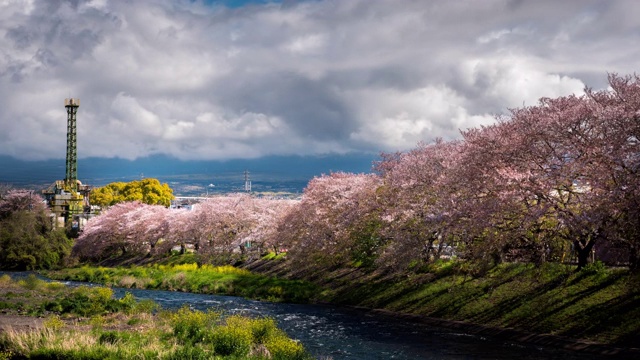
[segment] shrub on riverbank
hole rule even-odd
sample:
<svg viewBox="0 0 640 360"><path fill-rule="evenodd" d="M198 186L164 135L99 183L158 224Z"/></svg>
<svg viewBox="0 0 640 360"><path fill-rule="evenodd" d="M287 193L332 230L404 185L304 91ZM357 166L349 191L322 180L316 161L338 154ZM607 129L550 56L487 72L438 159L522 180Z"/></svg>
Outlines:
<svg viewBox="0 0 640 360"><path fill-rule="evenodd" d="M194 321L194 319L208 319L210 314L184 308L176 312L164 313L154 317L147 317L144 324L133 327L125 326L124 318L108 326L94 326L89 332L83 329L84 325L63 327L54 322L45 322L45 327L37 331L21 332L10 330L0 336L0 354L8 354L7 358L58 359L130 359L147 358L170 359L283 359L300 360L312 359L301 344L287 337L283 331L277 328L272 319L254 319L238 316L233 316L220 320L219 314L212 317L213 321ZM185 324L189 331L183 332Z"/></svg>
<svg viewBox="0 0 640 360"><path fill-rule="evenodd" d="M45 273L52 278L62 280L84 281L128 288L160 289L174 291L227 295L278 302L306 303L317 291L317 287L308 282L293 280L285 280L253 273L247 270L228 266L199 265L194 264L134 266L128 268L82 267Z"/></svg>
<svg viewBox="0 0 640 360"><path fill-rule="evenodd" d="M311 359L301 344L291 339L270 318L252 319L236 315L225 317L222 313L197 311L184 307L176 311L158 311L157 306L147 300L136 301L130 293L119 299L114 299L112 289L101 287L89 287L69 288L59 283L54 286L33 276L15 282L7 275L0 277L0 309L6 314L29 314L47 317L40 328L21 331L10 328L0 334L0 359L26 358L39 359L123 359L146 358L171 359Z"/></svg>
<svg viewBox="0 0 640 360"><path fill-rule="evenodd" d="M51 221L50 212L45 206L43 198L32 191L26 190L12 190L5 193L0 193L0 270L27 270L59 268L68 262L73 243L66 235L64 229L55 229Z"/></svg>

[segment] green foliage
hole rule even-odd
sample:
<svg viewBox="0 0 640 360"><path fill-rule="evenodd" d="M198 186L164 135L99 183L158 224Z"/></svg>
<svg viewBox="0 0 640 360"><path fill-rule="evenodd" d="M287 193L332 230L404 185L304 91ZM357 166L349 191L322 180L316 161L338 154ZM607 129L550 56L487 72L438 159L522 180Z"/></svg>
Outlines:
<svg viewBox="0 0 640 360"><path fill-rule="evenodd" d="M19 270L51 269L60 267L69 256L73 243L65 234L64 229L53 230L51 221L44 209L15 211L0 219L0 269Z"/></svg>
<svg viewBox="0 0 640 360"><path fill-rule="evenodd" d="M46 284L44 285L48 290L55 291L64 289L66 285L60 282L57 282L53 281L55 282L46 282Z"/></svg>
<svg viewBox="0 0 640 360"><path fill-rule="evenodd" d="M121 338L119 332L115 331L108 331L103 333L99 335L98 342L101 344L116 344L120 339Z"/></svg>
<svg viewBox="0 0 640 360"><path fill-rule="evenodd" d="M135 314L142 314L144 313L149 314L153 313L159 309L159 305L155 302L153 300L147 299L142 299L144 300L137 301L135 305L130 312L130 313Z"/></svg>
<svg viewBox="0 0 640 360"><path fill-rule="evenodd" d="M0 360L9 360L13 358L13 352L9 351L0 351Z"/></svg>
<svg viewBox="0 0 640 360"><path fill-rule="evenodd" d="M91 200L92 204L102 206L110 206L118 203L130 201L139 201L146 204L155 205L162 205L168 207L173 197L173 190L165 183L160 183L158 179L148 178L141 180L137 180L126 183L122 182L115 182L93 190L91 196Z"/></svg>
<svg viewBox="0 0 640 360"><path fill-rule="evenodd" d="M588 264L581 269L581 273L582 272L586 274L594 274L603 273L606 271L606 267L603 262L599 261L594 261L596 262L590 263Z"/></svg>
<svg viewBox="0 0 640 360"><path fill-rule="evenodd" d="M282 330L278 328L274 319L270 318L263 318L259 319L251 319L247 326L251 331L253 342L257 344L262 344L267 348L273 359L299 359L301 360L310 358L300 343L289 338Z"/></svg>
<svg viewBox="0 0 640 360"><path fill-rule="evenodd" d="M51 329L55 331L61 329L65 324L60 318L59 316L51 316L45 320L43 324L45 328Z"/></svg>
<svg viewBox="0 0 640 360"><path fill-rule="evenodd" d="M432 262L427 265L427 272L434 274L441 277L450 275L454 273L458 269L460 262L455 259L447 260L449 259L439 259L433 262Z"/></svg>
<svg viewBox="0 0 640 360"><path fill-rule="evenodd" d="M46 283L42 280L38 279L36 275L32 274L30 274L24 279L19 281L18 284L30 290L34 290L40 287Z"/></svg>
<svg viewBox="0 0 640 360"><path fill-rule="evenodd" d="M350 238L353 242L351 253L352 260L357 267L372 268L379 254L379 249L384 245L384 241L379 234L380 229L382 225L379 219L372 216L361 224L351 231Z"/></svg>
<svg viewBox="0 0 640 360"><path fill-rule="evenodd" d="M35 293L29 300L43 301L47 304L57 304L66 313L91 317L85 320L80 319L65 323L58 315L48 316L41 330L22 332L18 331L4 332L0 338L0 359L110 359L310 359L302 345L288 338L282 330L278 329L273 319L252 319L234 315L223 319L220 313L212 311L202 312L184 307L176 311L163 311L154 315L150 314L138 315L139 312L155 309L150 303L138 302L129 294L120 299L114 299L112 289L82 287L76 288L50 289L38 281L23 281L22 285L2 275L0 283L5 294L14 289L19 291L19 296ZM31 291L24 286L28 283L33 285ZM93 326L91 331L84 330L86 325Z"/></svg>
<svg viewBox="0 0 640 360"><path fill-rule="evenodd" d="M202 312L184 307L173 313L169 317L174 336L184 346L170 358L177 358L181 356L195 356L199 359L205 352L196 349L195 345L200 344L205 349L210 347L216 355L235 359L248 358L251 351L259 346L265 346L273 359L310 359L309 355L301 344L289 338L282 330L278 328L274 320L270 318L254 319L236 315L229 316L222 321L219 312Z"/></svg>
<svg viewBox="0 0 640 360"><path fill-rule="evenodd" d="M64 313L75 313L84 316L90 316L105 313L107 312L107 302L102 301L104 297L99 294L92 294L93 290L94 289L82 286L71 292L68 296L61 300L56 300L49 302L45 305L45 309L49 310L60 309ZM104 289L111 290L106 288Z"/></svg>
<svg viewBox="0 0 640 360"><path fill-rule="evenodd" d="M197 293L208 293L230 295L276 302L287 302L304 303L309 301L317 292L317 287L311 283L299 280L284 280L253 273L247 270L230 266L218 266L204 265L200 266L196 263L174 265L133 266L129 268L96 268L84 266L79 268L47 272L47 276L55 279L115 284L121 287L130 287L187 291Z"/></svg>
<svg viewBox="0 0 640 360"><path fill-rule="evenodd" d="M264 344L268 341L274 337L281 335L281 330L277 328L277 325L274 319L270 318L262 318L260 319L253 319L250 324L250 327L254 341L259 344Z"/></svg>
<svg viewBox="0 0 640 360"><path fill-rule="evenodd" d="M171 354L164 359L169 360L182 360L186 359L193 360L208 360L212 359L211 355L206 352L202 347L186 345L176 349L174 353Z"/></svg>
<svg viewBox="0 0 640 360"><path fill-rule="evenodd" d="M276 253L272 251L261 257L262 260L282 260L286 259L286 252L282 252Z"/></svg>
<svg viewBox="0 0 640 360"><path fill-rule="evenodd" d="M29 359L40 360L94 360L115 359L115 356L109 356L109 352L105 348L89 349L78 351L69 350L58 348L45 348L43 349L36 349L29 354Z"/></svg>
<svg viewBox="0 0 640 360"><path fill-rule="evenodd" d="M216 354L226 356L245 357L250 351L253 338L250 326L251 319L236 316L232 316L226 319L226 324L215 328L210 334L207 341L211 343Z"/></svg>
<svg viewBox="0 0 640 360"><path fill-rule="evenodd" d="M0 276L0 286L5 285L11 282L12 281L10 276L6 274L2 274L4 275Z"/></svg>
<svg viewBox="0 0 640 360"><path fill-rule="evenodd" d="M181 308L170 317L170 322L173 330L173 334L182 344L194 344L204 341L209 330L219 318L221 314L211 311L207 312L195 311L190 310L188 306L185 306Z"/></svg>
<svg viewBox="0 0 640 360"><path fill-rule="evenodd" d="M62 297L48 300L42 303L40 310L41 312L46 311L62 314L67 313L77 314L86 317L96 316L116 312L123 312L127 314L135 314L152 312L157 308L157 304L149 300L140 302L136 301L132 294L128 293L120 299L113 298L113 290L105 287L92 287L80 286L69 291Z"/></svg>
<svg viewBox="0 0 640 360"><path fill-rule="evenodd" d="M278 336L271 339L266 343L266 345L272 356L272 359L277 360L301 360L312 359L306 352L302 344L298 342L288 338L284 336Z"/></svg>
<svg viewBox="0 0 640 360"><path fill-rule="evenodd" d="M131 314L133 313L136 306L136 302L135 298L131 293L127 292L122 298L118 300L119 310L124 312L127 314Z"/></svg>

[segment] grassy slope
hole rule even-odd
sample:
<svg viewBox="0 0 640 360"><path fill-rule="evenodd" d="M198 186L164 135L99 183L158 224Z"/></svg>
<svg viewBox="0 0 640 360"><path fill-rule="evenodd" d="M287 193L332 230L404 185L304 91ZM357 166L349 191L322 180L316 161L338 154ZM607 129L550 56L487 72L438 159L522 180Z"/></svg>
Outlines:
<svg viewBox="0 0 640 360"><path fill-rule="evenodd" d="M426 273L394 275L364 272L360 270L340 268L325 272L307 272L299 269L293 270L281 264L270 264L264 262L251 265L252 270L283 276L303 277L320 285L325 289L317 300L338 304L357 306L482 325L499 328L505 328L540 334L550 334L625 347L637 347L640 342L640 276L633 276L623 269L607 269L594 267L576 274L574 267L557 264L546 264L539 268L529 264L505 264L483 271L474 271L468 268L468 264L451 262L432 265Z"/></svg>

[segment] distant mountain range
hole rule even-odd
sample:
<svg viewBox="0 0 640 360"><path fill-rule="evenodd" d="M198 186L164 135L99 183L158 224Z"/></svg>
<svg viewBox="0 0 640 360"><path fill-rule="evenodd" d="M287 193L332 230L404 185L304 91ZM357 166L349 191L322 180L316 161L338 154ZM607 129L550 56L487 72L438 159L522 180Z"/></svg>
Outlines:
<svg viewBox="0 0 640 360"><path fill-rule="evenodd" d="M244 170L249 171L255 190L260 188L295 192L300 192L313 177L340 171L356 173L371 173L374 160L378 159L378 155L368 154L349 154L343 155L309 156L272 156L255 159L243 159L223 161L185 161L162 155L152 156L135 160L129 160L117 158L86 158L78 160L78 177L85 184L97 187L116 181L129 181L147 177L157 178L163 182L168 182L174 188L183 188L183 192L190 194L214 189L208 184L214 184L216 191L232 191L240 188L244 183ZM21 188L39 189L65 177L65 159L59 159L40 161L26 161L7 156L0 156L0 184L8 184Z"/></svg>

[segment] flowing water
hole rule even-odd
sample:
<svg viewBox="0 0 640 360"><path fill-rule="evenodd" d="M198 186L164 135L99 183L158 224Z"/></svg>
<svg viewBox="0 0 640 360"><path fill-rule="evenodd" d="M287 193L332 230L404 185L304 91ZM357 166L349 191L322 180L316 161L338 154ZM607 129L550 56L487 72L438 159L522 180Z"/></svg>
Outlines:
<svg viewBox="0 0 640 360"><path fill-rule="evenodd" d="M186 304L193 309L206 310L211 308L228 313L260 317L265 316L274 318L282 329L291 337L300 341L318 359L452 359L581 359L611 359L607 357L499 340L487 337L450 330L376 314L374 315L360 310L321 305L305 305L274 303L255 301L236 297L198 294L165 291L113 288L115 295L119 297L130 291L137 299L152 299L164 308L173 309L178 308ZM86 284L69 282L71 286Z"/></svg>

